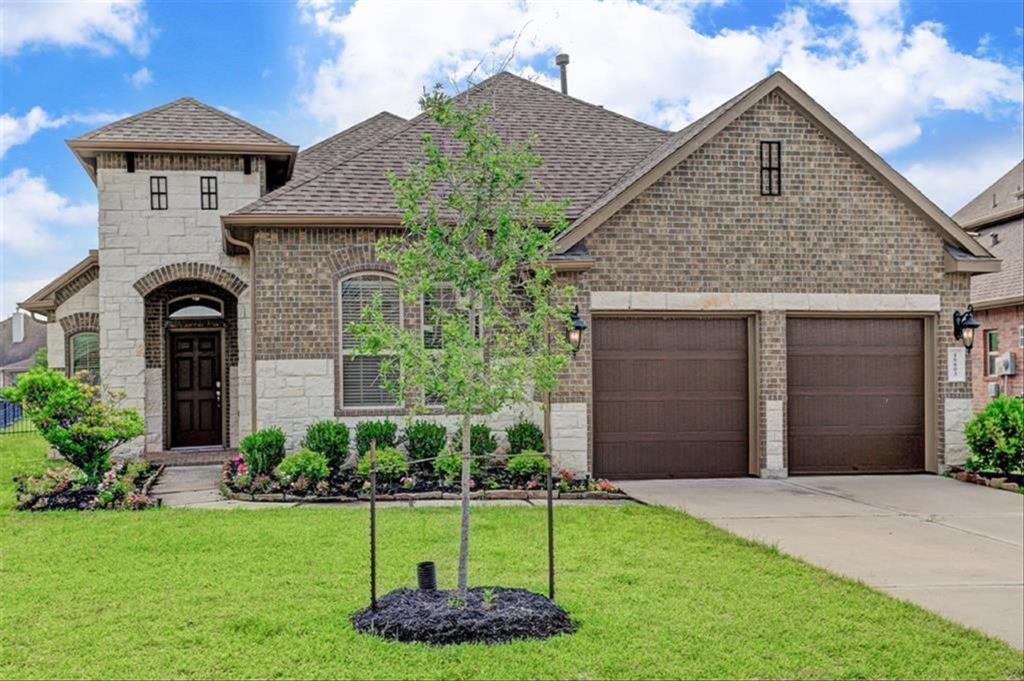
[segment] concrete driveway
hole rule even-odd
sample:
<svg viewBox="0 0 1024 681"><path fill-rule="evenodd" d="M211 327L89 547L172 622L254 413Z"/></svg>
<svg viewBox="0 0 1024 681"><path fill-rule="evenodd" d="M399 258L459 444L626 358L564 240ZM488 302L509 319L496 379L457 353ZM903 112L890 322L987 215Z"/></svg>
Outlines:
<svg viewBox="0 0 1024 681"><path fill-rule="evenodd" d="M833 572L859 580L899 598L909 600L947 618L998 637L1019 648L1024 648L1024 495L975 486L932 475L897 476L825 476L791 478L787 480L739 479L632 481L616 483L639 501L680 509L738 535L767 544Z"/></svg>

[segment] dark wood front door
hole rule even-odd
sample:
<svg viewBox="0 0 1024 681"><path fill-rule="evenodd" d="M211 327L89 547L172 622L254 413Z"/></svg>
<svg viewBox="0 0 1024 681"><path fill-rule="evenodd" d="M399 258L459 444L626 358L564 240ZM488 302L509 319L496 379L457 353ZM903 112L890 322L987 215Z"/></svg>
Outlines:
<svg viewBox="0 0 1024 681"><path fill-rule="evenodd" d="M907 472L925 469L924 324L922 319L864 318L791 318L787 322L788 411L788 437L789 473L796 474Z"/></svg>
<svg viewBox="0 0 1024 681"><path fill-rule="evenodd" d="M612 478L663 478L743 476L749 473L748 455L749 443L747 319L717 318L671 319L647 318L596 319L593 332L594 428L594 475Z"/></svg>
<svg viewBox="0 0 1024 681"><path fill-rule="evenodd" d="M185 447L217 446L223 444L223 433L221 399L221 351L220 334L216 332L197 332L179 333L170 333L171 362L170 377L171 429L170 438L173 447Z"/></svg>

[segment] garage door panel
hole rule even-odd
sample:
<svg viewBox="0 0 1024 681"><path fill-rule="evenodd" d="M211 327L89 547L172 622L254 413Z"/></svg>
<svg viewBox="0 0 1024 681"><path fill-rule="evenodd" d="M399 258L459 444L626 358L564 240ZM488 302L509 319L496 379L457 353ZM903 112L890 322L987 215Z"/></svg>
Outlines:
<svg viewBox="0 0 1024 681"><path fill-rule="evenodd" d="M596 475L624 478L733 476L747 474L748 441L746 320L739 319L601 319L594 322L594 467Z"/></svg>
<svg viewBox="0 0 1024 681"><path fill-rule="evenodd" d="M789 472L794 473L882 472L922 470L924 465L924 336L922 319L820 319L791 318L787 322L788 418Z"/></svg>
<svg viewBox="0 0 1024 681"><path fill-rule="evenodd" d="M852 387L875 386L889 388L910 388L920 393L924 375L920 349L916 354L894 353L866 356L853 353L846 355L838 354L826 356L790 353L790 358L794 360L791 375L791 387L799 393L802 388L847 386Z"/></svg>

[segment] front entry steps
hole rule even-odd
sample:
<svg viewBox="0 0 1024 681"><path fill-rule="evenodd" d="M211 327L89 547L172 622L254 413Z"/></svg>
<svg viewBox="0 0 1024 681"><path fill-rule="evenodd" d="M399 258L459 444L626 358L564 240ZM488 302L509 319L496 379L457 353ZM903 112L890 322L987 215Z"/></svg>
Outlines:
<svg viewBox="0 0 1024 681"><path fill-rule="evenodd" d="M165 451L146 452L142 457L151 464L158 466L163 465L167 467L221 465L239 453L237 448L226 448L218 447L211 448L177 449Z"/></svg>

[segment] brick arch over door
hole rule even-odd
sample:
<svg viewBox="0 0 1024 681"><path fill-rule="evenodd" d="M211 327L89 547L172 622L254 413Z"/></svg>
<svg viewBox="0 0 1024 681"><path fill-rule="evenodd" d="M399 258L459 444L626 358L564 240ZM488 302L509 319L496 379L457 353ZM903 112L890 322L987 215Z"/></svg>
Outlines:
<svg viewBox="0 0 1024 681"><path fill-rule="evenodd" d="M163 266L143 276L134 283L134 288L144 297L163 285L180 280L197 280L215 284L230 292L237 297L247 288L247 284L235 275L215 265L205 263L183 262Z"/></svg>

